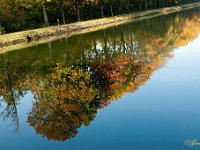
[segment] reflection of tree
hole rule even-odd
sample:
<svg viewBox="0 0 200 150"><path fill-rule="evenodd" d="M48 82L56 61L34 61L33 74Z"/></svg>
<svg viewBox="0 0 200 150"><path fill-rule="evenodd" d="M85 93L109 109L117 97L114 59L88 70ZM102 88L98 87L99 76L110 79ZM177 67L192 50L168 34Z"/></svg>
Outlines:
<svg viewBox="0 0 200 150"><path fill-rule="evenodd" d="M98 109L106 107L112 100L116 100L127 92L134 92L142 85L146 83L151 76L153 72L163 65L166 58L171 57L171 52L173 49L186 44L197 36L200 30L200 21L197 15L186 16L176 15L174 16L165 16L165 20L159 18L151 19L147 21L143 21L130 25L119 26L108 29L90 34L84 34L80 36L75 36L67 39L64 44L53 42L45 46L43 45L39 48L29 50L30 54L24 50L8 53L5 60L0 54L0 64L5 64L0 69L0 83L0 95L4 102L6 102L8 107L1 113L2 117L6 117L17 118L17 107L15 107L28 89L33 93L35 101L28 118L28 123L35 128L37 133L51 140L65 141L76 135L79 127L83 124L87 126L94 119ZM56 64L53 62L62 62L62 65ZM58 46L58 51L53 48ZM14 57L17 54L18 58ZM24 51L26 55L24 58Z"/></svg>
<svg viewBox="0 0 200 150"><path fill-rule="evenodd" d="M47 104L43 101L39 101L39 103L35 103L33 107L31 112L29 113L28 122L29 124L35 128L37 133L42 135L50 140L53 140L64 141L73 137L78 133L77 129L83 124L85 125L89 125L91 120L93 120L95 116L97 108L96 104L93 102L86 102L82 103L78 102L73 102L75 103L71 104L68 102L65 103L66 108L60 105L57 105L52 102L48 102L48 104Z"/></svg>
<svg viewBox="0 0 200 150"><path fill-rule="evenodd" d="M40 86L37 91L37 100L33 107L31 112L29 114L28 123L36 129L36 132L46 137L50 140L56 140L63 141L70 138L75 136L78 132L77 130L82 124L89 125L90 121L94 119L98 106L99 105L95 97L96 92L91 83L90 82L90 75L88 71L84 71L77 67L70 67L64 68L60 66L53 69L53 74L49 75L47 80L40 81Z"/></svg>
<svg viewBox="0 0 200 150"><path fill-rule="evenodd" d="M16 133L19 129L19 122L17 110L16 104L14 100L10 100L10 101L9 105L8 103L5 109L0 113L0 118L1 116L4 120L10 118L12 120L12 124L14 125Z"/></svg>
<svg viewBox="0 0 200 150"><path fill-rule="evenodd" d="M4 59L5 67L0 69L0 83L4 83L2 84L0 84L0 94L3 98L7 105L6 106L0 113L0 118L1 116L4 120L6 119L10 119L12 120L12 124L15 126L15 130L18 131L19 129L19 122L17 110L17 105L21 98L25 95L27 88L25 85L27 83L24 83L23 79L22 74L18 74L21 72L22 73L23 71L22 66L18 66L16 67L19 72L13 72L10 66L12 64L9 64L7 58L6 60L6 56ZM12 63L11 61L10 63Z"/></svg>
<svg viewBox="0 0 200 150"><path fill-rule="evenodd" d="M91 101L94 97L96 92L94 88L91 85L90 77L90 73L87 71L85 71L77 67L69 67L63 68L59 66L58 66L53 69L53 73L51 75L47 76L47 79L43 81L41 86L43 86L41 89L40 94L41 97L45 97L49 98L50 97L53 99L65 99L72 100L87 101ZM47 95L50 93L51 93L51 95ZM46 89L44 92L43 89ZM59 97L56 96L59 95ZM56 97L53 96L55 95Z"/></svg>
<svg viewBox="0 0 200 150"><path fill-rule="evenodd" d="M151 74L161 62L152 61L152 63L133 61L133 55L128 54L128 55L125 54L116 58L114 62L99 62L91 64L89 66L73 67L64 67L59 65L51 70L51 73L46 75L45 78L35 80L31 82L38 86L31 90L35 96L36 100L31 112L29 114L28 123L35 128L37 133L42 135L50 140L56 140L63 141L75 136L77 134L77 130L82 124L89 125L94 118L98 108L102 108L108 105L109 100L115 100L127 92L134 92L138 87L148 80Z"/></svg>

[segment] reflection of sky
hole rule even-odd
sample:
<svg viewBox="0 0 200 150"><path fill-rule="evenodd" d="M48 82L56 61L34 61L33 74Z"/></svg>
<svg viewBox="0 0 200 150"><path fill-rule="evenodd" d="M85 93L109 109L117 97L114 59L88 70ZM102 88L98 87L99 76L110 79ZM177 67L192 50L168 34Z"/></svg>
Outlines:
<svg viewBox="0 0 200 150"><path fill-rule="evenodd" d="M81 144L86 147L85 142L91 141L91 143L95 143L97 141L101 141L102 145L95 146L91 145L97 149L117 149L156 150L180 150L189 149L184 145L184 141L188 139L196 138L200 141L200 122L199 118L200 114L200 94L199 90L200 84L200 40L200 36L197 39L185 46L177 49L174 53L174 57L167 62L166 66L155 72L151 79L134 94L127 94L119 100L113 103L104 110L99 111L95 120L90 128L82 128L78 138L85 139ZM198 146L193 149L199 148Z"/></svg>
<svg viewBox="0 0 200 150"><path fill-rule="evenodd" d="M103 110L98 111L97 117L95 118L90 127L81 127L79 130L79 134L72 140L62 143L50 142L39 135L36 135L34 129L27 124L27 112L31 109L32 101L32 94L29 92L22 100L20 105L17 105L20 125L20 130L18 134L13 133L13 127L9 126L10 122L0 120L0 149L5 150L26 150L38 150L42 149L55 150L62 150L66 149L71 150L112 150L110 149L119 150L125 149L136 150L184 150L189 148L184 146L184 141L188 139L195 138L200 139L200 108L200 94L199 90L200 84L200 36L197 39L185 46L178 48L174 53L174 57L166 63L164 67L155 72L149 81L134 94L127 94L118 101L114 102Z"/></svg>
<svg viewBox="0 0 200 150"><path fill-rule="evenodd" d="M189 82L193 81L194 82L199 80L200 76L200 35L198 38L188 44L187 46L178 48L174 53L174 58L173 56L172 60L167 62L167 66L162 68L163 69L159 71L152 77L155 79L159 82L161 81L164 82L178 82L176 81L185 82Z"/></svg>

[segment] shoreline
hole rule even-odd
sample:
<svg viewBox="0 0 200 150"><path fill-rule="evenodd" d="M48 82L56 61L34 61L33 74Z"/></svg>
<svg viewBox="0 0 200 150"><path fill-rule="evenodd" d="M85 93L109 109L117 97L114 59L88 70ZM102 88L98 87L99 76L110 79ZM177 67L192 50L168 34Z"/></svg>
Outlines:
<svg viewBox="0 0 200 150"><path fill-rule="evenodd" d="M103 29L116 25L147 19L176 12L193 8L198 7L200 7L200 2L196 2L198 3L193 3L179 6L169 7L164 8L145 11L126 14L121 15L112 17L98 19L80 22L73 23L64 25L47 27L45 28L36 29L27 31L23 31L7 34L0 35L0 54L9 51L17 49L19 49L32 46L59 39L60 38L66 38L75 35L90 32L96 31L102 29ZM28 42L29 39L27 37L31 37L31 42Z"/></svg>

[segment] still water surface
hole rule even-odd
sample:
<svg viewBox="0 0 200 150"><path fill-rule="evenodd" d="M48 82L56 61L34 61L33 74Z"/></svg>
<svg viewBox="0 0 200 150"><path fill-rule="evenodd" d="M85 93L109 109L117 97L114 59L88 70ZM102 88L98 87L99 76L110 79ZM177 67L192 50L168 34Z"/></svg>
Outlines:
<svg viewBox="0 0 200 150"><path fill-rule="evenodd" d="M103 30L76 36L23 49L5 53L0 55L0 150L39 150L43 149L54 150L123 150L195 150L200 149L198 142L200 138L200 91L200 9L198 8L138 22L117 26ZM192 146L191 139L197 139Z"/></svg>

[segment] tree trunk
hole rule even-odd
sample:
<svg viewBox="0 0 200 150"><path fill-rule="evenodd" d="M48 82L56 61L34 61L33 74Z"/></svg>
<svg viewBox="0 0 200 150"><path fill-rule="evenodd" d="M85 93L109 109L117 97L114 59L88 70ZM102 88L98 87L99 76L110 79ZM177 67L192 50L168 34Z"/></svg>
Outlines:
<svg viewBox="0 0 200 150"><path fill-rule="evenodd" d="M170 0L169 1L169 5L171 8L172 4L172 1Z"/></svg>
<svg viewBox="0 0 200 150"><path fill-rule="evenodd" d="M112 4L111 0L109 0L110 10L111 16L113 16L113 11Z"/></svg>
<svg viewBox="0 0 200 150"><path fill-rule="evenodd" d="M154 0L154 7L156 10L157 6L157 0Z"/></svg>
<svg viewBox="0 0 200 150"><path fill-rule="evenodd" d="M89 4L90 14L90 18L93 18L93 15L91 6L91 2L89 0Z"/></svg>
<svg viewBox="0 0 200 150"><path fill-rule="evenodd" d="M44 19L46 27L47 26L49 26L48 15L47 14L47 10L45 4L42 4L43 10Z"/></svg>
<svg viewBox="0 0 200 150"><path fill-rule="evenodd" d="M129 0L126 0L126 6L127 12L129 12L129 8L130 2Z"/></svg>
<svg viewBox="0 0 200 150"><path fill-rule="evenodd" d="M165 8L165 1L163 0L163 8Z"/></svg>
<svg viewBox="0 0 200 150"><path fill-rule="evenodd" d="M148 8L148 2L149 1L145 0L145 10L149 9Z"/></svg>
<svg viewBox="0 0 200 150"><path fill-rule="evenodd" d="M103 4L102 0L100 0L101 8L101 17L103 18L104 17Z"/></svg>
<svg viewBox="0 0 200 150"><path fill-rule="evenodd" d="M140 8L140 12L142 9L142 1L140 0L139 6Z"/></svg>
<svg viewBox="0 0 200 150"><path fill-rule="evenodd" d="M121 0L118 0L118 14L122 13L121 12Z"/></svg>
<svg viewBox="0 0 200 150"><path fill-rule="evenodd" d="M80 9L78 4L76 5L77 7L77 20L78 22L81 21L80 16Z"/></svg>
<svg viewBox="0 0 200 150"><path fill-rule="evenodd" d="M66 22L65 19L66 21L65 16L64 7L62 3L61 7L61 11L62 15L63 24L66 24Z"/></svg>

